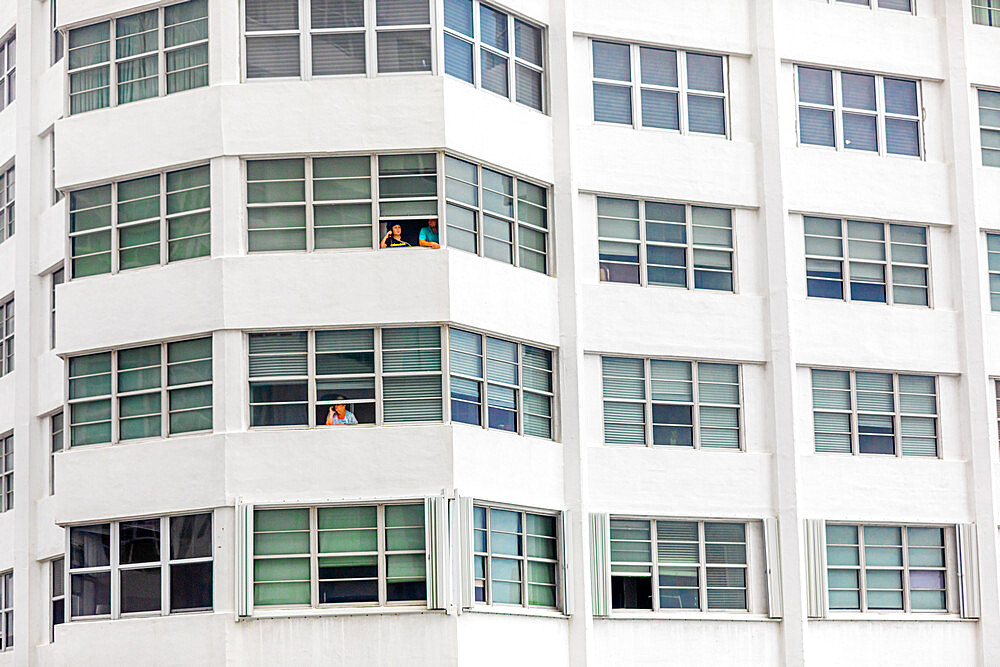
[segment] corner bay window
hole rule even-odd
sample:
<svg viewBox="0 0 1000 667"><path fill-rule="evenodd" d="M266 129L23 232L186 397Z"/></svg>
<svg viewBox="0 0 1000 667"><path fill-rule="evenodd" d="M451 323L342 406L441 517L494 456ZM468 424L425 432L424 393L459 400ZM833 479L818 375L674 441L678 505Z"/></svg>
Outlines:
<svg viewBox="0 0 1000 667"><path fill-rule="evenodd" d="M445 218L439 217L438 182L438 153L262 159L246 160L248 239L248 252L362 248L375 249L394 223L402 227L402 239L412 246L418 246L419 234L429 218L438 218L441 244L543 273L548 271L548 189L519 177L445 155Z"/></svg>
<svg viewBox="0 0 1000 667"><path fill-rule="evenodd" d="M544 88L543 81L543 29L484 3L472 0L444 0L444 67L445 73L538 110L543 111Z"/></svg>
<svg viewBox="0 0 1000 667"><path fill-rule="evenodd" d="M70 418L70 446L76 446L212 430L212 338L206 337L70 357L68 407Z"/></svg>
<svg viewBox="0 0 1000 667"><path fill-rule="evenodd" d="M747 524L740 522L723 522L629 519L611 517L610 525L611 609L626 609L718 611L748 611L747 582Z"/></svg>
<svg viewBox="0 0 1000 667"><path fill-rule="evenodd" d="M929 269L927 228L919 226L855 220L846 220L805 216L804 220L806 260L807 295L813 297L923 306L929 305Z"/></svg>
<svg viewBox="0 0 1000 667"><path fill-rule="evenodd" d="M734 288L734 266L733 211L729 209L662 202L602 197L597 197L600 281L659 286L670 286L733 292Z"/></svg>
<svg viewBox="0 0 1000 667"><path fill-rule="evenodd" d="M69 30L68 56L70 115L208 85L208 0L190 0Z"/></svg>
<svg viewBox="0 0 1000 667"><path fill-rule="evenodd" d="M604 440L608 444L658 445L740 450L741 446L740 425L740 387L739 368L737 364L615 357L602 357L604 408Z"/></svg>
<svg viewBox="0 0 1000 667"><path fill-rule="evenodd" d="M558 589L559 571L558 516L503 508L475 505L473 526L474 554L474 596L476 602L494 605L516 605L524 607L553 608L559 606L560 593Z"/></svg>
<svg viewBox="0 0 1000 667"><path fill-rule="evenodd" d="M356 75L430 71L432 60L430 5L428 0L312 0L244 0L245 74L247 79L269 77L312 77L330 75Z"/></svg>
<svg viewBox="0 0 1000 667"><path fill-rule="evenodd" d="M278 508L256 508L253 513L253 604L258 607L295 605L314 607L332 605L411 605L427 601L425 553L425 507L423 503L413 504L399 503L320 507Z"/></svg>
<svg viewBox="0 0 1000 667"><path fill-rule="evenodd" d="M212 528L212 515L204 513L113 522L69 527L69 618L102 617L117 618L132 614L164 614L198 611L211 611L213 607L213 562L214 540Z"/></svg>
<svg viewBox="0 0 1000 667"><path fill-rule="evenodd" d="M873 152L883 155L892 154L920 157L921 153L920 124L920 86L918 81L879 75L823 69L799 65L795 67L798 96L799 143Z"/></svg>
<svg viewBox="0 0 1000 667"><path fill-rule="evenodd" d="M549 350L454 328L443 329L449 335L451 376L442 377L442 327L426 326L249 333L250 426L323 426L331 407L342 401L361 425L443 421L445 396L450 396L451 421L548 438L552 438L553 360Z"/></svg>
<svg viewBox="0 0 1000 667"><path fill-rule="evenodd" d="M594 40L592 44L593 66L593 104L595 121L678 131L684 134L697 133L726 136L727 132L727 60L725 56Z"/></svg>
<svg viewBox="0 0 1000 667"><path fill-rule="evenodd" d="M934 457L938 455L937 394L937 380L935 376L840 370L812 369L815 450L820 453L873 454Z"/></svg>
<svg viewBox="0 0 1000 667"><path fill-rule="evenodd" d="M946 553L946 529L940 527L837 524L827 523L825 528L829 609L834 610L926 612L948 612L948 559Z"/></svg>
<svg viewBox="0 0 1000 667"><path fill-rule="evenodd" d="M75 278L167 263L210 255L210 165L202 165L74 191L70 193L70 237L71 275Z"/></svg>

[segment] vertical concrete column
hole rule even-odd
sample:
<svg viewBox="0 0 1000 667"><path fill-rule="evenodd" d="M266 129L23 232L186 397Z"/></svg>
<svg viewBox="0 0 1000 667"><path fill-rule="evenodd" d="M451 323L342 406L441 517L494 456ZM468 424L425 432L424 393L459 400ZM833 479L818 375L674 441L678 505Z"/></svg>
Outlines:
<svg viewBox="0 0 1000 667"><path fill-rule="evenodd" d="M948 66L943 93L945 115L941 120L953 195L951 203L954 280L958 292L960 357L962 368L959 402L964 418L959 420L962 437L968 444L969 458L968 493L976 523L979 554L981 615L979 626L979 666L1000 665L1000 600L997 584L998 562L996 497L997 487L994 471L998 454L997 442L991 437L990 423L992 408L986 359L987 332L986 315L990 308L985 272L985 240L975 217L974 165L981 163L971 128L978 127L977 104L967 69L967 36L972 27L971 4L964 0L945 0L943 18L944 52Z"/></svg>
<svg viewBox="0 0 1000 667"><path fill-rule="evenodd" d="M584 365L583 348L579 339L581 272L587 268L578 266L578 260L587 254L580 251L574 223L579 210L571 147L574 141L573 83L585 79L584 73L577 71L573 40L571 0L552 0L549 32L551 99L550 104L553 132L554 185L552 206L556 267L559 297L560 357L559 370L560 422L563 458L565 505L567 516L566 554L571 567L567 594L571 604L571 618L569 622L569 664L579 667L593 664L593 621L589 562L590 556L587 514L587 458L581 432Z"/></svg>
<svg viewBox="0 0 1000 667"><path fill-rule="evenodd" d="M767 298L764 327L768 345L767 374L768 399L762 403L773 407L769 427L769 434L773 443L774 503L779 525L779 547L782 576L781 591L783 610L781 649L783 664L789 667L806 664L806 639L807 627L803 533L798 482L798 457L794 434L796 394L796 370L791 321L789 253L798 251L789 242L788 217L784 194L779 113L781 101L779 91L786 82L782 79L780 55L777 48L776 0L756 0L751 20L758 90L758 106L754 111L757 119L760 202L760 224L764 227Z"/></svg>

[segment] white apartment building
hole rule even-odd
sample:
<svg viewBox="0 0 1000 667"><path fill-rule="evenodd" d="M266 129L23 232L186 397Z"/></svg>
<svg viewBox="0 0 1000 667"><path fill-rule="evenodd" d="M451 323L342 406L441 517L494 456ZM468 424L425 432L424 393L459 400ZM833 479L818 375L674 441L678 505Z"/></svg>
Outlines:
<svg viewBox="0 0 1000 667"><path fill-rule="evenodd" d="M641 665L1000 665L1000 437L1000 0L57 0L3 0L0 12L0 665L630 666ZM338 405L358 424L326 425Z"/></svg>

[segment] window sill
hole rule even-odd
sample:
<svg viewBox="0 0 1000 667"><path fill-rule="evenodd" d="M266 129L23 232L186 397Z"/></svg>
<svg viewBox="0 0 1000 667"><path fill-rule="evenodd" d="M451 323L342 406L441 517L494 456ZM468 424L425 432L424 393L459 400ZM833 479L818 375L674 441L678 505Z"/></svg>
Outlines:
<svg viewBox="0 0 1000 667"><path fill-rule="evenodd" d="M613 611L607 616L595 617L595 620L644 620L667 621L717 621L740 622L781 622L781 618L772 618L762 614L711 612L679 612L675 613L655 612L617 612Z"/></svg>
<svg viewBox="0 0 1000 667"><path fill-rule="evenodd" d="M970 618L964 618L956 614L936 612L920 613L904 613L898 612L880 613L876 612L864 613L846 613L830 612L829 616L821 618L810 618L809 621L851 621L874 622L892 621L915 622L978 622L978 619Z"/></svg>
<svg viewBox="0 0 1000 667"><path fill-rule="evenodd" d="M521 608L513 606L509 607L478 604L472 607L463 609L461 613L477 613L501 615L540 617L556 619L570 619L569 615L554 609L543 609Z"/></svg>
<svg viewBox="0 0 1000 667"><path fill-rule="evenodd" d="M408 614L446 614L445 610L430 609L425 607L400 607L317 608L297 609L254 610L248 617L236 617L237 622L260 619L316 617L333 616L352 616Z"/></svg>

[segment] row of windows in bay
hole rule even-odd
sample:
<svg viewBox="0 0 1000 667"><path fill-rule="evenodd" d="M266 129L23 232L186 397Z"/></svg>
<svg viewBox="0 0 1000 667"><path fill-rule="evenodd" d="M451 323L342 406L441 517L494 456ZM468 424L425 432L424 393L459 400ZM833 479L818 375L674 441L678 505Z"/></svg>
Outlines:
<svg viewBox="0 0 1000 667"><path fill-rule="evenodd" d="M441 244L543 273L549 272L549 189L513 175L450 156L419 154L266 159L246 161L247 248L251 252L364 248L375 248L392 225L401 224L403 240L414 247L429 218L444 219L439 231ZM74 278L178 261L210 255L210 166L202 165L70 192L70 257ZM444 191L439 193L439 175L444 172Z"/></svg>
<svg viewBox="0 0 1000 667"><path fill-rule="evenodd" d="M324 425L333 406L343 403L360 424L442 422L449 413L450 421L545 438L554 438L554 356L551 350L453 327L432 326L249 333L248 338L249 407L251 427ZM71 447L212 430L213 423L212 339L208 337L70 357L68 391Z"/></svg>
<svg viewBox="0 0 1000 667"><path fill-rule="evenodd" d="M244 75L248 79L278 77L286 78L432 72L433 57L431 3L425 0L243 0ZM208 0L189 0L68 30L69 112L74 114L206 86L209 82ZM444 73L540 111L544 104L544 27L477 0L446 0L443 23Z"/></svg>

